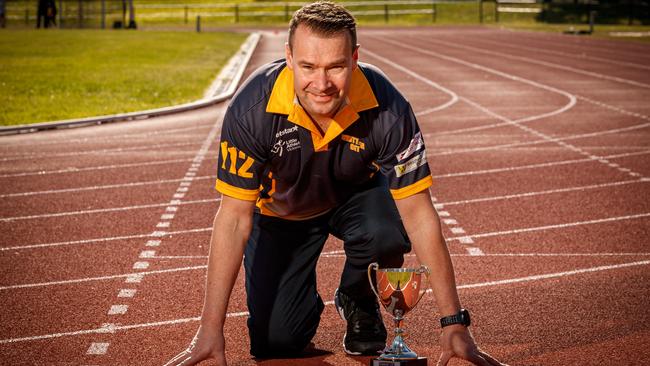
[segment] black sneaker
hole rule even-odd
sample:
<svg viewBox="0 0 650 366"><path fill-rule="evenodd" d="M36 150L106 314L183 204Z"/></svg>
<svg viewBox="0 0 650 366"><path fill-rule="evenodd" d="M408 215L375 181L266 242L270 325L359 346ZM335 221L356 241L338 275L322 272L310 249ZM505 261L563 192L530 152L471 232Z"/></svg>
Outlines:
<svg viewBox="0 0 650 366"><path fill-rule="evenodd" d="M335 305L342 319L347 320L347 329L343 341L343 346L346 353L353 355L375 355L383 351L386 343L387 333L380 312L379 305L374 297L362 300L361 301L352 299L337 289L334 298Z"/></svg>

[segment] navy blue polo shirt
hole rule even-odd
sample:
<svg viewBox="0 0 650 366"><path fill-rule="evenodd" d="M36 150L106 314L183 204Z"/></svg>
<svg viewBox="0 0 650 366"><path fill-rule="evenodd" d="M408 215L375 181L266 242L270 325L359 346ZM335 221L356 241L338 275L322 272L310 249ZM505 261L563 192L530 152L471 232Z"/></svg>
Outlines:
<svg viewBox="0 0 650 366"><path fill-rule="evenodd" d="M298 102L294 91L293 74L283 59L261 67L246 81L233 98L225 114L221 136L216 189L223 194L239 199L255 201L260 214L295 220L307 219L321 215L344 202L379 172L388 178L390 191L394 199L405 198L430 187L432 182L422 135L409 103L380 70L369 64L359 63L353 74L347 104L338 111L323 134Z"/></svg>

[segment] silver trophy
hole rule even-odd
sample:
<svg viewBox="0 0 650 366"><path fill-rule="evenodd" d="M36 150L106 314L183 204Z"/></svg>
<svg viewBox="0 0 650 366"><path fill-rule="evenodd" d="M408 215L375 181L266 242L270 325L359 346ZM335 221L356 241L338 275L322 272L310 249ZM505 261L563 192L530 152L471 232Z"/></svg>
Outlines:
<svg viewBox="0 0 650 366"><path fill-rule="evenodd" d="M430 272L429 268L423 265L418 268L379 268L378 263L371 263L368 268L368 277L373 291L385 309L394 317L395 327L395 337L390 345L385 348L383 352L378 358L371 361L371 366L396 366L427 365L427 358L420 357L405 344L403 337L404 331L400 326L405 315L417 305L426 292L426 286L422 286L422 273L428 279ZM376 289L373 285L372 273L373 269L375 271Z"/></svg>

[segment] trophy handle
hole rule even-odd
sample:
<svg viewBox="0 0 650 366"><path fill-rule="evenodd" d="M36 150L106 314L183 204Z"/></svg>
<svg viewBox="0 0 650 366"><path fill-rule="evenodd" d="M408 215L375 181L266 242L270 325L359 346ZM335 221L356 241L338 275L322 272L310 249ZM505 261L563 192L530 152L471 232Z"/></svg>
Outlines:
<svg viewBox="0 0 650 366"><path fill-rule="evenodd" d="M417 272L421 274L424 273L426 277L427 283L426 289L423 285L421 289L420 288L420 293L417 301L414 305L413 307L417 306L417 305L426 293L428 290L429 282L430 270L427 266L423 265L421 265Z"/></svg>
<svg viewBox="0 0 650 366"><path fill-rule="evenodd" d="M378 270L379 266L377 262L372 262L368 267L368 277L371 289L378 299L379 300L381 301L381 299L378 293L373 284L372 277L371 273L373 269L376 271Z"/></svg>

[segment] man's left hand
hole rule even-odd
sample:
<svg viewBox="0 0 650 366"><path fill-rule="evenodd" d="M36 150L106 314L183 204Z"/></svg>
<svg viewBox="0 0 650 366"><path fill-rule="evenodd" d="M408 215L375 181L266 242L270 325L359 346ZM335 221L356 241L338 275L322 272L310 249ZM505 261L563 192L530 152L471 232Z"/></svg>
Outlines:
<svg viewBox="0 0 650 366"><path fill-rule="evenodd" d="M507 366L486 353L479 349L474 340L469 329L462 325L450 325L443 329L440 342L442 347L442 353L437 364L439 366L446 366L449 360L454 357L458 357L471 362L476 365L483 366Z"/></svg>

